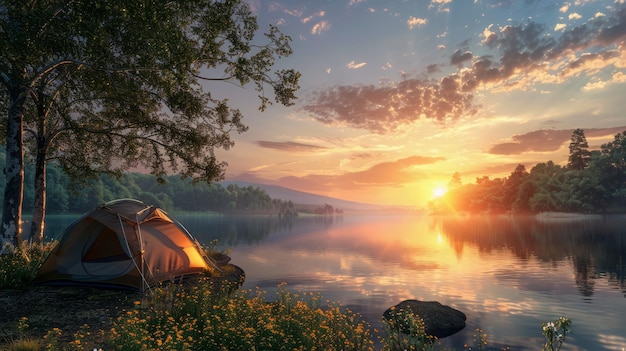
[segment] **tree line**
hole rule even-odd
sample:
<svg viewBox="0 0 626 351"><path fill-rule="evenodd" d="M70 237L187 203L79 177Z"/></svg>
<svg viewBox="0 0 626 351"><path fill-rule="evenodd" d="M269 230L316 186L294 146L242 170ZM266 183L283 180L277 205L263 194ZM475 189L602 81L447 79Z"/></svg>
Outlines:
<svg viewBox="0 0 626 351"><path fill-rule="evenodd" d="M590 151L583 129L577 129L572 132L567 165L562 166L549 161L536 164L528 172L524 164L518 164L508 177L491 179L487 176L477 178L475 183L462 184L460 172L454 173L448 185L448 191L444 196L429 203L430 209L436 213L441 213L457 211L473 213L528 213L551 212L600 213L620 211L626 210L626 131L614 136L614 140L602 145L600 150Z"/></svg>
<svg viewBox="0 0 626 351"><path fill-rule="evenodd" d="M105 173L97 178L80 183L74 182L57 164L50 164L48 168L47 212L53 214L82 213L102 203L121 198L134 198L160 207L168 211L213 212L229 214L274 214L286 217L297 215L297 209L292 202L271 198L265 191L258 187L248 186L244 187L233 184L224 187L218 183L209 184L204 182L195 183L190 179L183 179L178 175L166 176L159 182L153 175L129 172L119 178ZM24 211L30 214L33 210L34 187L24 187ZM31 181L34 176L34 164L26 161L26 181ZM0 157L0 167L4 166L4 159ZM4 185L0 184L1 191Z"/></svg>

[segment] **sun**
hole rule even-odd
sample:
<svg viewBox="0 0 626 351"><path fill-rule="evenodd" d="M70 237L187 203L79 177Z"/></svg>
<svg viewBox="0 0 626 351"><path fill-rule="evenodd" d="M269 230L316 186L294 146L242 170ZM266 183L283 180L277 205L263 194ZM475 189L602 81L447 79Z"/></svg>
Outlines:
<svg viewBox="0 0 626 351"><path fill-rule="evenodd" d="M432 192L432 198L439 198L443 196L447 193L448 189L447 188L442 186L437 186L439 187L435 187Z"/></svg>

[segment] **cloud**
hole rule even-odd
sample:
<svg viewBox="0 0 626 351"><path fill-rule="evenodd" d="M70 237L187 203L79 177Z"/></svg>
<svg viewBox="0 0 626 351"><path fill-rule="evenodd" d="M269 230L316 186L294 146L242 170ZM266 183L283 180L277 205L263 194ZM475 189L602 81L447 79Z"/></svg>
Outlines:
<svg viewBox="0 0 626 351"><path fill-rule="evenodd" d="M268 168L274 167L278 165L282 166L287 165L294 164L295 162L291 161L293 162L286 162L271 164L265 164L254 167L249 169L247 174L249 174L259 172L264 170Z"/></svg>
<svg viewBox="0 0 626 351"><path fill-rule="evenodd" d="M608 51L597 53L585 53L579 56L578 58L571 60L561 72L561 76L566 76L579 75L583 72L588 71L596 72L606 66L609 61L616 60L621 60L619 51L612 50L614 51Z"/></svg>
<svg viewBox="0 0 626 351"><path fill-rule="evenodd" d="M357 63L353 60L354 61L349 62L346 66L351 69L358 69L363 67L367 64L365 62Z"/></svg>
<svg viewBox="0 0 626 351"><path fill-rule="evenodd" d="M422 118L428 118L443 121L447 119L470 115L476 112L471 106L472 94L460 91L460 76L448 76L438 81L433 81L417 79L406 79L392 86L376 86L372 85L356 86L336 86L327 90L315 92L309 103L302 108L320 122L329 125L347 125L381 134L395 130L405 124L409 124Z"/></svg>
<svg viewBox="0 0 626 351"><path fill-rule="evenodd" d="M430 6L429 4L429 9L431 9L437 7L437 11L440 12L450 12L449 6L448 8L447 6L453 1L451 0L432 0Z"/></svg>
<svg viewBox="0 0 626 351"><path fill-rule="evenodd" d="M256 144L264 148L273 149L286 152L314 152L326 150L328 148L322 146L293 142L276 142L260 140Z"/></svg>
<svg viewBox="0 0 626 351"><path fill-rule="evenodd" d="M473 175L479 177L477 178L488 177L494 179L498 177L507 176L514 171L516 167L520 164L520 162L516 162L512 163L500 163L484 166L465 172L461 174L462 178L466 175ZM544 162L546 161L535 161L533 162L528 162L522 163L527 169L527 171L531 167L538 163Z"/></svg>
<svg viewBox="0 0 626 351"><path fill-rule="evenodd" d="M528 152L550 152L559 150L564 144L569 142L574 129L564 129L562 130L538 130L519 135L515 135L511 137L512 141L493 145L487 152L491 154L506 155L516 155ZM584 129L585 135L587 139L597 137L604 137L611 136L626 130L626 126L606 128L598 128Z"/></svg>
<svg viewBox="0 0 626 351"><path fill-rule="evenodd" d="M302 109L319 122L329 125L343 125L379 133L386 133L421 119L432 119L443 123L476 115L479 107L474 102L474 93L478 90L505 91L531 88L538 84L558 84L573 76L591 80L589 87L600 88L607 84L593 81L595 73L602 69L623 68L626 55L626 6L622 5L607 16L598 17L574 27L563 28L559 36L553 36L545 25L530 21L524 24L502 26L490 25L481 33L483 56L477 56L468 50L457 50L450 57L450 64L457 65L457 71L442 77L434 77L442 72L435 70L436 64L428 65L429 71L416 77L404 76L402 81L377 85L332 86L326 89L312 92L302 105ZM615 82L620 82L621 76L615 75ZM505 146L500 146L502 152L509 152ZM517 147L510 144L512 151Z"/></svg>
<svg viewBox="0 0 626 351"><path fill-rule="evenodd" d="M299 10L285 9L287 8L283 9L283 12L289 15L296 17L301 17L303 13L301 10Z"/></svg>
<svg viewBox="0 0 626 351"><path fill-rule="evenodd" d="M421 26L427 24L428 20L424 18L418 18L411 16L407 22L408 27L409 25L409 29L412 29L417 26Z"/></svg>
<svg viewBox="0 0 626 351"><path fill-rule="evenodd" d="M320 22L314 25L311 31L312 34L320 34L329 30L331 26L329 22L325 21L320 21Z"/></svg>
<svg viewBox="0 0 626 351"><path fill-rule="evenodd" d="M556 32L566 30L564 29L568 26L566 24L562 23L557 23L554 28L555 33Z"/></svg>
<svg viewBox="0 0 626 351"><path fill-rule="evenodd" d="M492 31L492 28L495 26L492 24L488 25L479 36L483 38L483 42L484 42L488 41L491 37L491 36L496 34L496 32Z"/></svg>
<svg viewBox="0 0 626 351"><path fill-rule="evenodd" d="M317 17L324 17L325 15L325 11L320 11L312 15L301 19L302 24L303 23L307 23Z"/></svg>
<svg viewBox="0 0 626 351"><path fill-rule="evenodd" d="M462 65L465 61L469 61L473 58L473 54L471 52L467 51L463 52L460 49L455 51L451 57L450 62L451 65Z"/></svg>
<svg viewBox="0 0 626 351"><path fill-rule="evenodd" d="M416 167L446 160L442 157L411 156L410 157L390 162L386 162L380 163L362 171L353 172L349 172L337 175L328 175L312 174L300 177L292 176L284 177L279 180L279 183L287 187L299 189L307 189L307 191L323 191L334 188L347 190L360 188L364 186L401 186L401 184L415 181L420 176Z"/></svg>
<svg viewBox="0 0 626 351"><path fill-rule="evenodd" d="M571 20L577 20L582 19L582 16L580 14L576 13L572 13L568 15L568 19Z"/></svg>

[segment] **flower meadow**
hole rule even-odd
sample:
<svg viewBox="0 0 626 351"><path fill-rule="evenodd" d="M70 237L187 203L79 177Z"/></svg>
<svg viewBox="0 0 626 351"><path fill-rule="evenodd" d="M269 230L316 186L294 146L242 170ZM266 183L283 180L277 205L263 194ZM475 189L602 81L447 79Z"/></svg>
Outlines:
<svg viewBox="0 0 626 351"><path fill-rule="evenodd" d="M0 340L0 350L19 351L97 351L120 350L128 351L173 350L223 351L228 350L371 350L378 348L384 351L405 350L444 350L436 338L425 335L424 321L417 315L407 314L392 320L383 320L383 331L375 330L357 314L335 302L324 300L318 292L290 292L284 284L279 284L276 296L268 296L265 291L237 289L239 283L224 284L207 275L182 284L170 283L154 288L134 301L133 306L119 311L106 327L83 325L68 340L61 328L51 327L43 337L34 337L30 331L28 315L15 321L16 337L9 340ZM23 289L34 276L33 262L40 262L45 250L26 250L19 248L6 255L0 256L0 289ZM543 351L559 350L571 328L571 320L562 317L554 321L543 323L541 329L546 341ZM487 335L477 328L473 345L465 345L464 350L488 350ZM409 326L409 332L403 331L401 326ZM373 343L376 336L379 344Z"/></svg>
<svg viewBox="0 0 626 351"><path fill-rule="evenodd" d="M280 285L276 302L268 302L264 292L240 290L226 296L216 293L207 280L202 280L187 290L174 284L158 290L146 299L136 302L136 308L121 315L113 324L106 347L113 349L138 350L373 350L373 344L369 326L355 314L332 303L324 308L320 308L321 296L313 293L292 293Z"/></svg>

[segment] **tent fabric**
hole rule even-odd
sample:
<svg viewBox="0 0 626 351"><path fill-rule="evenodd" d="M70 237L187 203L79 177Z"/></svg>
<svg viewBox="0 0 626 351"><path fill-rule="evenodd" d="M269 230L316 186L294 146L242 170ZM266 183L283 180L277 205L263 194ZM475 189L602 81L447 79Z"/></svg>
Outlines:
<svg viewBox="0 0 626 351"><path fill-rule="evenodd" d="M198 243L182 225L161 209L133 199L122 199L103 204L82 216L65 228L57 245L44 262L35 280L36 284L59 285L87 285L123 288L144 291L158 283L169 280L176 280L189 275L200 274L210 269L211 259L206 256Z"/></svg>

